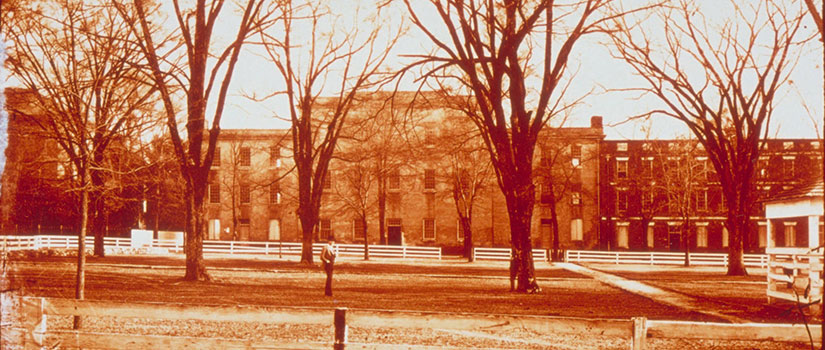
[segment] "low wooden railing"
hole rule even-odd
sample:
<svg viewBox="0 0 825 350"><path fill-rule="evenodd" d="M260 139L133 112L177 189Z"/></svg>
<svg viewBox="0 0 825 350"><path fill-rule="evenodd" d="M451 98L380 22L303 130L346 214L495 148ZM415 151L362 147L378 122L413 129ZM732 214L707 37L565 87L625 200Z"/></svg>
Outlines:
<svg viewBox="0 0 825 350"><path fill-rule="evenodd" d="M769 304L775 299L779 299L794 302L809 303L820 302L822 298L823 282L822 278L823 266L823 256L822 249L811 250L810 248L768 248L769 265L767 276L767 295Z"/></svg>
<svg viewBox="0 0 825 350"><path fill-rule="evenodd" d="M511 248L496 248L476 247L473 249L474 259L477 260L501 260L508 261L511 257ZM544 249L533 249L533 257L534 261L548 261L548 252Z"/></svg>
<svg viewBox="0 0 825 350"><path fill-rule="evenodd" d="M626 264L669 265L680 265L684 264L685 253L681 252L639 252L617 251L593 251L569 250L565 252L565 261L575 263L593 263ZM728 262L728 255L721 253L690 253L690 261L691 265L700 266L727 266ZM744 254L745 267L768 268L768 256L764 254Z"/></svg>
<svg viewBox="0 0 825 350"><path fill-rule="evenodd" d="M627 339L631 350L644 350L647 338L735 340L787 342L809 342L809 335L804 325L774 324L736 324L650 320L643 317L629 319L594 319L541 316L454 313L377 310L247 306L209 306L150 303L126 303L106 301L26 297L19 297L7 293L2 295L2 303L13 310L4 309L3 316L14 320L3 319L0 342L11 348L32 349L49 348L57 343L62 348L94 348L109 349L142 348L185 348L210 349L272 347L258 339L237 339L109 333L93 333L82 330L60 330L49 328L49 316L109 317L166 320L203 320L223 322L248 322L257 323L329 325L334 319L335 333L330 335L329 342L290 344L279 341L280 348L327 349L334 345L336 349L343 349L347 344L347 327L394 329L440 329L465 331L517 329L548 336L559 334L590 334ZM388 348L388 344L350 344L362 349ZM821 327L811 324L810 333L815 342L819 340ZM405 348L416 349L416 345L405 345Z"/></svg>

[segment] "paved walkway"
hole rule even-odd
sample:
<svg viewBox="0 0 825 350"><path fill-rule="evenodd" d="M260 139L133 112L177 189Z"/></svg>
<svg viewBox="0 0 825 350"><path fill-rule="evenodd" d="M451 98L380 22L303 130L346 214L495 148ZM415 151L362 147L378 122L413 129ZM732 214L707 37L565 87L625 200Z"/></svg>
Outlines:
<svg viewBox="0 0 825 350"><path fill-rule="evenodd" d="M662 289L645 284L641 282L594 270L580 265L569 263L556 263L555 265L569 271L588 276L601 282L632 293L643 296L660 303L703 314L719 318L734 323L747 323L752 321L724 313L725 309L687 295Z"/></svg>

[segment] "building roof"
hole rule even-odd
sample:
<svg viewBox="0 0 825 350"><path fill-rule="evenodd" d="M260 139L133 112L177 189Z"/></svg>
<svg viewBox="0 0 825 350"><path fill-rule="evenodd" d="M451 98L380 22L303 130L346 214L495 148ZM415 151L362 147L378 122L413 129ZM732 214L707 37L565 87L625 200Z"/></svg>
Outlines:
<svg viewBox="0 0 825 350"><path fill-rule="evenodd" d="M775 202L806 198L816 198L823 197L824 190L823 179L821 178L818 180L806 183L794 188L780 193L765 200L765 202Z"/></svg>

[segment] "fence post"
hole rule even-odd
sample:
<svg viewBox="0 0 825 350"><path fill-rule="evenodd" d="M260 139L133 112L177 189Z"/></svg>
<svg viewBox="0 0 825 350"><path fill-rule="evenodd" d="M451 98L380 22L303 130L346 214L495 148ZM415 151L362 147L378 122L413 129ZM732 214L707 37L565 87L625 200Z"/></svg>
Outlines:
<svg viewBox="0 0 825 350"><path fill-rule="evenodd" d="M645 348L647 330L646 319L645 317L634 317L631 319L632 323L632 327L631 350L644 350Z"/></svg>
<svg viewBox="0 0 825 350"><path fill-rule="evenodd" d="M334 314L334 322L335 332L334 345L333 350L344 350L347 342L347 333L346 316L346 312L347 308L336 308Z"/></svg>

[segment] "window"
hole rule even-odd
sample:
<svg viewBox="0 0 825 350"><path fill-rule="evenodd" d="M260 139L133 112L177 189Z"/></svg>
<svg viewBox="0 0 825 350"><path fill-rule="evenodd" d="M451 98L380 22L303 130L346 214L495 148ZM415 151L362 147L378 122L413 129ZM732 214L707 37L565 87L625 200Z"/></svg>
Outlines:
<svg viewBox="0 0 825 350"><path fill-rule="evenodd" d="M271 219L269 222L268 239L271 241L277 241L281 239L280 234L280 221L277 219Z"/></svg>
<svg viewBox="0 0 825 350"><path fill-rule="evenodd" d="M784 222L784 238L785 242L784 247L792 247L796 246L796 222Z"/></svg>
<svg viewBox="0 0 825 350"><path fill-rule="evenodd" d="M353 240L364 238L366 231L366 227L364 221L360 218L354 218L353 221L353 228L352 232L353 236Z"/></svg>
<svg viewBox="0 0 825 350"><path fill-rule="evenodd" d="M788 179L792 179L795 175L795 157L793 156L784 156L783 159L783 173L784 177Z"/></svg>
<svg viewBox="0 0 825 350"><path fill-rule="evenodd" d="M697 211L706 211L708 208L708 201L707 190L705 189L696 190L694 194L695 203L695 207Z"/></svg>
<svg viewBox="0 0 825 350"><path fill-rule="evenodd" d="M581 164L581 157L582 149L581 145L571 145L571 166L575 168L579 167Z"/></svg>
<svg viewBox="0 0 825 350"><path fill-rule="evenodd" d="M642 172L643 170L645 176L648 177L653 177L654 171L654 157L645 157L643 158L642 159Z"/></svg>
<svg viewBox="0 0 825 350"><path fill-rule="evenodd" d="M279 167L281 166L281 151L280 146L279 146L274 145L270 147L270 166Z"/></svg>
<svg viewBox="0 0 825 350"><path fill-rule="evenodd" d="M820 142L818 141L811 141L810 144L812 149L818 150L820 147Z"/></svg>
<svg viewBox="0 0 825 350"><path fill-rule="evenodd" d="M207 235L208 233L207 239L210 240L217 240L221 239L220 234L220 220L218 219L210 219L208 222L208 230Z"/></svg>
<svg viewBox="0 0 825 350"><path fill-rule="evenodd" d="M209 197L210 203L211 203L215 204L220 203L220 184L218 181L214 181L214 182L209 184Z"/></svg>
<svg viewBox="0 0 825 350"><path fill-rule="evenodd" d="M758 222L758 247L763 248L767 246L767 222Z"/></svg>
<svg viewBox="0 0 825 350"><path fill-rule="evenodd" d="M269 200L270 204L280 204L281 202L281 197L279 181L278 183L277 181L271 184L270 183Z"/></svg>
<svg viewBox="0 0 825 350"><path fill-rule="evenodd" d="M707 229L708 225L707 223L697 223L696 232L696 247L700 248L704 248L708 247L708 233Z"/></svg>
<svg viewBox="0 0 825 350"><path fill-rule="evenodd" d="M622 179L627 178L628 176L628 158L616 158L616 170L617 178Z"/></svg>
<svg viewBox="0 0 825 350"><path fill-rule="evenodd" d="M787 141L783 142L783 149L786 150L792 150L794 146L794 142L790 141Z"/></svg>
<svg viewBox="0 0 825 350"><path fill-rule="evenodd" d="M212 164L213 167L220 167L221 165L221 149L219 146L215 146L214 154Z"/></svg>
<svg viewBox="0 0 825 350"><path fill-rule="evenodd" d="M390 190L396 190L400 189L400 172L397 168L390 173L388 181L388 186Z"/></svg>
<svg viewBox="0 0 825 350"><path fill-rule="evenodd" d="M249 204L251 201L251 190L249 185L247 184L242 184L238 187L240 187L240 202L243 204Z"/></svg>
<svg viewBox="0 0 825 350"><path fill-rule="evenodd" d="M571 195L571 204L574 205L581 205L582 201L581 193L579 192L572 192Z"/></svg>
<svg viewBox="0 0 825 350"><path fill-rule="evenodd" d="M649 210L653 208L654 200L655 199L654 195L655 195L653 191L649 191L642 194L642 208L646 210Z"/></svg>
<svg viewBox="0 0 825 350"><path fill-rule="evenodd" d="M627 211L628 207L628 198L627 191L623 190L619 190L617 193L616 208L618 214L623 214Z"/></svg>
<svg viewBox="0 0 825 350"><path fill-rule="evenodd" d="M618 222L616 228L616 241L617 247L622 248L629 248L629 236L628 238L629 223L625 222Z"/></svg>
<svg viewBox="0 0 825 350"><path fill-rule="evenodd" d="M320 237L323 239L329 239L334 238L332 235L332 229L331 220L329 219L323 218L319 220L319 225Z"/></svg>
<svg viewBox="0 0 825 350"><path fill-rule="evenodd" d="M759 179L760 178L767 178L768 176L769 162L769 158L765 157L759 157L757 165L758 170L757 170Z"/></svg>
<svg viewBox="0 0 825 350"><path fill-rule="evenodd" d="M423 239L426 240L431 241L436 239L436 224L434 218L425 218L423 221Z"/></svg>
<svg viewBox="0 0 825 350"><path fill-rule="evenodd" d="M654 226L655 226L653 222L649 222L647 228L646 227L647 243L647 247L650 248L654 248L655 242L655 235Z"/></svg>
<svg viewBox="0 0 825 350"><path fill-rule="evenodd" d="M457 225L457 231L456 229L457 235L457 240L458 242L462 242L464 241L464 237L465 231L463 225L461 224L461 220L458 220Z"/></svg>
<svg viewBox="0 0 825 350"><path fill-rule="evenodd" d="M240 150L240 155L239 153L240 161L240 165L243 166L251 166L251 149L248 147L242 147Z"/></svg>
<svg viewBox="0 0 825 350"><path fill-rule="evenodd" d="M424 179L424 188L430 190L435 189L435 170L431 169L427 169L425 170Z"/></svg>
<svg viewBox="0 0 825 350"><path fill-rule="evenodd" d="M729 243L729 232L726 226L723 226L722 231L722 246L724 247L728 247Z"/></svg>
<svg viewBox="0 0 825 350"><path fill-rule="evenodd" d="M628 144L625 142L619 142L621 143L617 143L616 149L620 152L624 152L627 151L628 147Z"/></svg>
<svg viewBox="0 0 825 350"><path fill-rule="evenodd" d="M571 160L571 166L574 168L578 168L581 164L581 159L578 157L573 157Z"/></svg>
<svg viewBox="0 0 825 350"><path fill-rule="evenodd" d="M571 240L574 241L582 241L583 239L583 221L581 218L571 219Z"/></svg>

